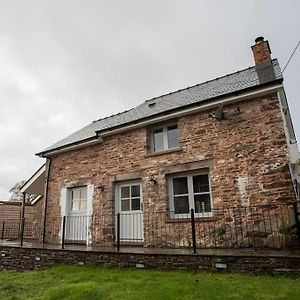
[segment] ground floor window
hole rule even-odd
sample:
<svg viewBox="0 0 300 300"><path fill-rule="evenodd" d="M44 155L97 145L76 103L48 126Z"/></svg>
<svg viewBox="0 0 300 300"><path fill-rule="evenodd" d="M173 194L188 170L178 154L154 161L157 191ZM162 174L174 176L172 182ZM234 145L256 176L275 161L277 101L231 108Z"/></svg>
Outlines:
<svg viewBox="0 0 300 300"><path fill-rule="evenodd" d="M212 215L212 206L209 175L208 173L193 173L191 174L182 174L173 176L169 178L170 208L174 216L190 216L190 210L194 209L196 216L201 217L201 216L206 217Z"/></svg>

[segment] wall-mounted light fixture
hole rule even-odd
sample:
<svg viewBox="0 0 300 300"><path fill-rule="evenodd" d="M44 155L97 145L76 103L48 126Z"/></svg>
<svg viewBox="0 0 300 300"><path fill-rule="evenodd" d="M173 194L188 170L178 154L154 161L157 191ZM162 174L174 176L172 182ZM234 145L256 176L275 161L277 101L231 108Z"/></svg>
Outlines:
<svg viewBox="0 0 300 300"><path fill-rule="evenodd" d="M157 183L157 182L152 175L149 180L150 185L156 185Z"/></svg>
<svg viewBox="0 0 300 300"><path fill-rule="evenodd" d="M97 189L101 191L102 193L104 190L104 185L100 184L101 185L97 186Z"/></svg>

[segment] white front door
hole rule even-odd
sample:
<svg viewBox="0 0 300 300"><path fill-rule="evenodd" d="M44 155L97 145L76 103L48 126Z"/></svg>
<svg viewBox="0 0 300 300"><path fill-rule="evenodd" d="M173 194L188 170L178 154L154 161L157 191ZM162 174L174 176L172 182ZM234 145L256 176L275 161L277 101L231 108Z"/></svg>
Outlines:
<svg viewBox="0 0 300 300"><path fill-rule="evenodd" d="M116 191L116 211L120 213L120 241L137 242L142 242L144 237L143 226L143 214L142 191L141 182L140 181L134 182L121 183L117 186Z"/></svg>
<svg viewBox="0 0 300 300"><path fill-rule="evenodd" d="M87 214L87 186L79 187L69 189L69 195L68 199L69 203L69 212L66 217L65 230L65 240L68 242L86 242L87 238L88 230L88 226L89 222Z"/></svg>

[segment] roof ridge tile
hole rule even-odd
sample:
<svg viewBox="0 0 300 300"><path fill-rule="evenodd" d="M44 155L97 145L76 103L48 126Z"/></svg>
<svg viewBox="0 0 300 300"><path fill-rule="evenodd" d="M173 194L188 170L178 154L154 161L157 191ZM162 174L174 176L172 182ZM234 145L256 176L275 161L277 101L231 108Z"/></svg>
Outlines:
<svg viewBox="0 0 300 300"><path fill-rule="evenodd" d="M120 115L130 111L134 109L135 108L132 108L127 110L114 114L101 118L98 119L93 121L92 123L95 123L106 119Z"/></svg>

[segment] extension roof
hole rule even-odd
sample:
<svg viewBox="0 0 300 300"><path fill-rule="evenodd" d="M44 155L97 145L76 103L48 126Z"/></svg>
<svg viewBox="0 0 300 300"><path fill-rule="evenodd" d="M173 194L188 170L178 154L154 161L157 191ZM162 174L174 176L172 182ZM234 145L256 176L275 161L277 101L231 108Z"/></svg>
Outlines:
<svg viewBox="0 0 300 300"><path fill-rule="evenodd" d="M42 151L36 155L43 155L55 150L59 150L69 146L75 145L88 140L96 139L98 133L133 123L159 115L170 113L175 110L179 110L188 106L199 105L210 100L243 91L255 89L264 85L278 82L283 80L282 74L277 59L273 59L271 64L259 69L254 66L228 75L167 94L147 100L136 107L118 114L103 118L95 121Z"/></svg>

